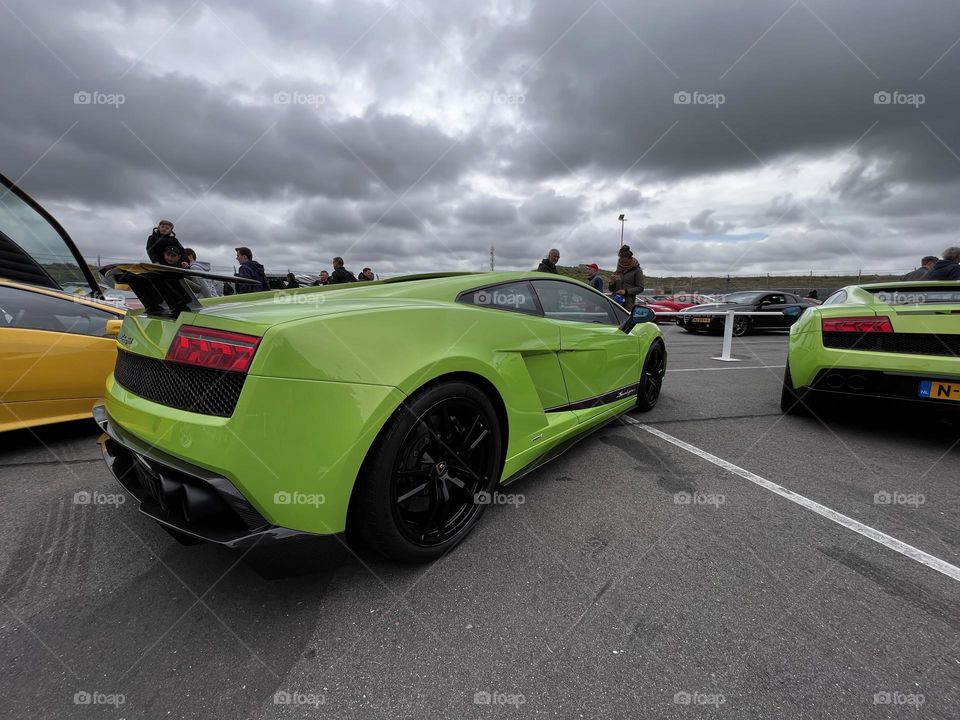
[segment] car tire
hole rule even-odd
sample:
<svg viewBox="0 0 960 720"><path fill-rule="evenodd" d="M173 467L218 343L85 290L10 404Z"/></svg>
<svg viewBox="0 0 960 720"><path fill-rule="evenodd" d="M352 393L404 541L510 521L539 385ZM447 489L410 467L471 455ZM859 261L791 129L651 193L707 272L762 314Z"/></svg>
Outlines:
<svg viewBox="0 0 960 720"><path fill-rule="evenodd" d="M355 517L366 545L388 558L409 563L431 562L449 552L468 535L489 503L500 477L503 463L503 447L499 417L490 399L475 385L459 381L445 381L425 388L410 397L393 415L379 435L360 473Z"/></svg>
<svg viewBox="0 0 960 720"><path fill-rule="evenodd" d="M780 405L781 410L784 414L796 416L809 416L812 414L809 405L809 394L805 391L797 391L794 387L790 370L789 362L785 368L782 386Z"/></svg>
<svg viewBox="0 0 960 720"><path fill-rule="evenodd" d="M659 340L655 340L648 351L644 363L637 399L636 408L641 412L647 412L653 409L658 402L666 369L667 354L664 344Z"/></svg>
<svg viewBox="0 0 960 720"><path fill-rule="evenodd" d="M752 324L750 318L741 316L734 316L732 334L735 337L742 337L750 332Z"/></svg>

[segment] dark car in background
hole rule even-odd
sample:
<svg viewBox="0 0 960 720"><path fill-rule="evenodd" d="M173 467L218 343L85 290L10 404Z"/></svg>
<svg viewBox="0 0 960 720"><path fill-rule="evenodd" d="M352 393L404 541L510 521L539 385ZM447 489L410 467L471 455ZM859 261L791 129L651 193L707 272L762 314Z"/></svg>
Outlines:
<svg viewBox="0 0 960 720"><path fill-rule="evenodd" d="M705 332L713 334L722 334L725 326L725 313L731 311L774 313L766 316L737 316L734 321L733 335L740 336L757 330L788 330L807 308L815 306L816 302L785 291L767 291L743 291L725 295L719 302L692 306L683 310L677 318L677 325L692 333ZM698 313L718 313L714 315Z"/></svg>

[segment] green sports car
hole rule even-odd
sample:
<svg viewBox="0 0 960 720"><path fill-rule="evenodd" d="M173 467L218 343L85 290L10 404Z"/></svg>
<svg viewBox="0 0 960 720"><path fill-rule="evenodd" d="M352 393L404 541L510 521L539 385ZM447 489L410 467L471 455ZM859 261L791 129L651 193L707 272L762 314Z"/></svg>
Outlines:
<svg viewBox="0 0 960 720"><path fill-rule="evenodd" d="M786 413L803 414L819 407L827 409L847 399L865 397L905 401L924 405L960 408L960 282L900 282L845 287L827 298L822 305L807 309L791 329L788 360L783 381L781 408Z"/></svg>
<svg viewBox="0 0 960 720"><path fill-rule="evenodd" d="M605 296L577 280L528 272L411 276L381 281L197 300L190 288L191 278L231 279L151 265L113 267L108 274L133 288L145 310L127 314L119 336L116 368L107 381L105 403L95 409L104 457L115 476L139 501L141 510L184 542L210 541L238 548L307 534L357 537L388 557L411 562L433 560L463 540L487 506L503 497L497 490L550 459L574 441L630 409L648 410L657 403L666 367L666 349L650 309L639 307L630 315Z"/></svg>

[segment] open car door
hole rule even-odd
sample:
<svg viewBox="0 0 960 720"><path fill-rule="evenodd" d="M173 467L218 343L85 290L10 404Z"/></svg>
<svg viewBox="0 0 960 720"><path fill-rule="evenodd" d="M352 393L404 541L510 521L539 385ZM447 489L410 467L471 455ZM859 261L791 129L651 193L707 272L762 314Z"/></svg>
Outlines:
<svg viewBox="0 0 960 720"><path fill-rule="evenodd" d="M99 299L103 297L95 276L84 260L78 248L60 223L38 203L6 176L0 174L0 277L19 282Z"/></svg>

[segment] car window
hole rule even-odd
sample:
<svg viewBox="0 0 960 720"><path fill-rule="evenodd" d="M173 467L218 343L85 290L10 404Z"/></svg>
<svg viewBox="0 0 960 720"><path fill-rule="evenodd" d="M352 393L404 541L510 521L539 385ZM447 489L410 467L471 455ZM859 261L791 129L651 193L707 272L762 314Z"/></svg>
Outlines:
<svg viewBox="0 0 960 720"><path fill-rule="evenodd" d="M847 294L845 290L840 290L830 295L827 299L823 301L822 305L830 305L844 303L847 299Z"/></svg>
<svg viewBox="0 0 960 720"><path fill-rule="evenodd" d="M19 196L0 187L0 241L9 247L24 252L63 289L68 292L79 290L86 293L90 291L89 284L76 259L55 228L46 219ZM25 273L21 278L17 270L28 274L28 269L15 265L0 268L0 275L14 279L46 285Z"/></svg>
<svg viewBox="0 0 960 720"><path fill-rule="evenodd" d="M456 300L461 303L483 307L539 315L539 310L531 288L526 281L508 283L479 289L462 293Z"/></svg>
<svg viewBox="0 0 960 720"><path fill-rule="evenodd" d="M574 284L560 281L537 280L532 283L546 318L567 321L618 325L619 321L606 297L587 288L582 288Z"/></svg>
<svg viewBox="0 0 960 720"><path fill-rule="evenodd" d="M774 294L770 295L766 295L761 302L773 304L785 304L787 301L784 295L780 294Z"/></svg>
<svg viewBox="0 0 960 720"><path fill-rule="evenodd" d="M0 286L0 329L9 328L34 329L102 337L106 336L107 320L117 319L117 315L65 298L60 298L26 290Z"/></svg>

